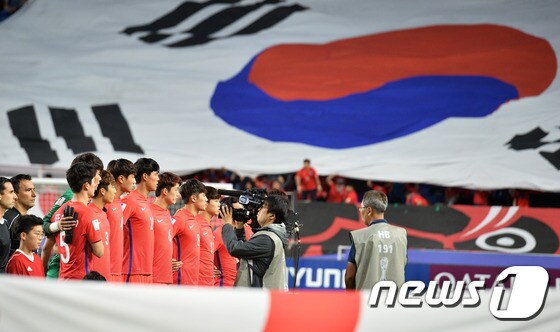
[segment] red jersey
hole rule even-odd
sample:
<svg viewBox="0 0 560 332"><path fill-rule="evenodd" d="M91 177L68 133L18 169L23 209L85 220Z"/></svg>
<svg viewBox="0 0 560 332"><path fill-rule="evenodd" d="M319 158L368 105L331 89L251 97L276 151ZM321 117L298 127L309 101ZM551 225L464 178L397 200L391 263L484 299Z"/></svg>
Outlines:
<svg viewBox="0 0 560 332"><path fill-rule="evenodd" d="M10 274L26 276L37 277L45 278L44 268L40 257L32 251L31 256L30 257L18 248L10 258L7 264L6 269L6 273Z"/></svg>
<svg viewBox="0 0 560 332"><path fill-rule="evenodd" d="M529 193L525 191L517 190L514 193L514 204L515 206L524 207L528 207L530 206L529 197Z"/></svg>
<svg viewBox="0 0 560 332"><path fill-rule="evenodd" d="M110 267L111 269L110 240L110 225L107 219L105 212L95 205L95 204L91 203L87 206L91 209L95 216L95 219L99 221L100 229L101 241L104 247L104 255L100 258L93 256L92 259L92 265L90 270L99 272L107 280L111 280L111 274Z"/></svg>
<svg viewBox="0 0 560 332"><path fill-rule="evenodd" d="M174 233L177 235L174 237L173 258L184 262L179 271L173 273L173 283L181 285L198 285L200 262L200 229L194 215L184 208L177 211L174 216L175 220L174 227Z"/></svg>
<svg viewBox="0 0 560 332"><path fill-rule="evenodd" d="M172 218L168 209L164 209L156 204L150 204L155 221L154 226L154 251L153 274L153 283L160 283L169 284L173 283L172 261L173 249L173 227L174 219Z"/></svg>
<svg viewBox="0 0 560 332"><path fill-rule="evenodd" d="M105 204L106 214L110 227L109 238L111 266L110 271L112 275L122 275L123 257L123 211L120 198L115 197L112 203Z"/></svg>
<svg viewBox="0 0 560 332"><path fill-rule="evenodd" d="M296 173L296 176L300 178L300 182L301 190L303 191L314 190L318 187L315 180L317 175L316 171L312 168L305 168L305 167L301 169Z"/></svg>
<svg viewBox="0 0 560 332"><path fill-rule="evenodd" d="M124 227L123 234L123 258L122 273L126 276L125 281L128 281L130 275L153 275L154 239L154 220L150 206L146 197L135 190L122 199Z"/></svg>
<svg viewBox="0 0 560 332"><path fill-rule="evenodd" d="M489 193L485 191L476 191L474 194L473 201L473 205L478 205L487 206L488 204L488 199Z"/></svg>
<svg viewBox="0 0 560 332"><path fill-rule="evenodd" d="M415 192L413 192L409 194L406 200L406 204L408 205L419 206L427 206L429 205L427 201L424 197L419 194Z"/></svg>
<svg viewBox="0 0 560 332"><path fill-rule="evenodd" d="M353 191L346 192L346 196L344 202L348 204L355 204L353 205L359 204L358 197L358 196L355 190L351 190Z"/></svg>
<svg viewBox="0 0 560 332"><path fill-rule="evenodd" d="M215 252L214 257L214 264L220 272L220 276L214 279L214 285L221 287L233 287L236 277L238 259L230 255L223 241L222 234L223 222L220 218L221 225L216 228L213 233L214 235L214 248ZM253 233L251 227L245 222L245 236L246 240L249 240Z"/></svg>
<svg viewBox="0 0 560 332"><path fill-rule="evenodd" d="M216 267L220 272L220 277L216 278L214 282L215 286L224 287L233 287L236 277L237 269L237 264L238 260L234 257L230 255L225 246L223 242L222 235L222 231L223 225L221 225L214 230L214 242L215 246L214 263Z"/></svg>
<svg viewBox="0 0 560 332"><path fill-rule="evenodd" d="M332 184L330 185L329 186L329 192L326 201L332 203L341 203L344 201L345 191L343 188L342 191L339 191L336 184Z"/></svg>
<svg viewBox="0 0 560 332"><path fill-rule="evenodd" d="M209 222L202 215L197 215L196 220L199 226L200 232L200 257L199 280L198 285L207 286L214 286L214 275L213 271L214 265L214 236Z"/></svg>
<svg viewBox="0 0 560 332"><path fill-rule="evenodd" d="M247 241L252 237L253 233L253 231L250 225L246 223L244 223L245 233L245 237Z"/></svg>
<svg viewBox="0 0 560 332"><path fill-rule="evenodd" d="M384 187L380 185L378 185L374 183L373 185L372 183L371 190L374 190L382 192L387 195L387 189Z"/></svg>
<svg viewBox="0 0 560 332"><path fill-rule="evenodd" d="M77 224L73 230L73 239L72 244L65 243L64 239L66 235L64 231L59 232L56 237L60 258L60 266L59 279L83 279L84 276L91 271L92 259L93 255L92 252L91 243L95 243L101 240L100 223L95 217L94 212L83 203L78 201L68 201L57 210L51 219L52 222L60 221L63 216L64 207L68 205L73 207L78 214Z"/></svg>

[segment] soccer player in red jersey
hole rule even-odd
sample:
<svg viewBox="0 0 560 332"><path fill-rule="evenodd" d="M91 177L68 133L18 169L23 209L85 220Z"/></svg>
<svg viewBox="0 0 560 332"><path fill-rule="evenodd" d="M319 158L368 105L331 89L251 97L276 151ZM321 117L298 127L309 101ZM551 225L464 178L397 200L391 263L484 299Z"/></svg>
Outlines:
<svg viewBox="0 0 560 332"><path fill-rule="evenodd" d="M42 248L41 255L46 273L48 278L58 278L59 274L60 260L57 247L53 255L53 249L56 242L56 237L60 235L57 233L63 230L67 231L74 228L77 222L71 217L64 217L58 222L52 223L54 213L65 203L71 200L74 195L73 191L71 189L67 189L56 201L48 213L43 217L44 225L44 233L47 238ZM71 166L79 162L82 162L95 167L96 173L93 183L95 189L101 179L100 173L104 168L102 160L96 155L90 152L87 152L79 155L73 159Z"/></svg>
<svg viewBox="0 0 560 332"><path fill-rule="evenodd" d="M96 219L93 212L87 206L88 201L93 197L98 184L94 179L96 176L96 171L95 166L81 162L74 164L67 170L66 177L70 188L74 194L71 200L62 205L54 214L51 221L58 222L63 218L64 207L68 206L73 207L74 211L78 214L76 225L72 230L72 243L65 242L68 231L60 231L56 237L60 258L60 268L59 279L82 279L90 270L92 262L92 256L102 257L104 253L104 247L101 241L100 224Z"/></svg>
<svg viewBox="0 0 560 332"><path fill-rule="evenodd" d="M114 177L116 184L116 191L114 201L105 205L107 217L110 225L110 236L109 240L110 246L111 272L111 279L106 279L115 282L122 282L123 254L123 226L124 222L123 215L123 209L121 205L121 197L133 190L136 184L136 169L134 165L130 160L124 159L117 159L109 162L107 169Z"/></svg>
<svg viewBox="0 0 560 332"><path fill-rule="evenodd" d="M109 171L103 170L101 173L101 180L95 192L93 200L89 205L90 209L94 212L96 220L99 222L101 235L104 248L104 254L101 258L93 257L91 270L96 271L102 275L107 280L111 280L110 234L110 225L107 218L105 206L113 201L116 193L115 180Z"/></svg>
<svg viewBox="0 0 560 332"><path fill-rule="evenodd" d="M42 240L44 235L43 230L43 220L33 215L21 215L16 221L14 225L14 233L19 237L19 249L17 249L11 257L7 264L6 273L11 274L44 278L45 276L43 265L41 259L34 251L38 249Z"/></svg>
<svg viewBox="0 0 560 332"><path fill-rule="evenodd" d="M159 178L159 165L155 160L148 158L140 158L135 162L137 188L122 199L124 226L124 234L123 241L124 245L123 264L123 278L126 283L141 283L148 284L153 282L154 233L154 219L147 199L148 193L157 189Z"/></svg>
<svg viewBox="0 0 560 332"><path fill-rule="evenodd" d="M214 286L214 235L210 223L211 218L219 215L220 205L220 195L214 187L206 186L206 194L208 201L206 209L200 212L196 217L200 230L200 257L199 280L199 285L204 286Z"/></svg>
<svg viewBox="0 0 560 332"><path fill-rule="evenodd" d="M180 196L178 190L181 183L181 178L175 174L169 172L165 172L159 175L159 180L156 192L156 199L151 206L152 212L155 220L154 227L154 247L153 280L154 283L168 284L173 284L173 271L172 267L173 253L173 240L174 236L173 229L174 220L169 211L169 206L175 204Z"/></svg>
<svg viewBox="0 0 560 332"><path fill-rule="evenodd" d="M214 235L214 263L219 273L219 275L215 277L214 285L220 287L233 287L236 277L238 259L230 255L223 242L222 235L223 221L219 220L222 224L215 229L213 233ZM231 206L235 209L241 209L244 207L238 202L236 197L224 197L222 200L223 203Z"/></svg>
<svg viewBox="0 0 560 332"><path fill-rule="evenodd" d="M236 277L238 259L230 255L225 245L224 245L222 236L223 220L219 219L220 224L214 231L214 265L217 270L217 275L215 276L214 285L220 287L233 287ZM239 203L237 197L230 196L222 198L221 203L233 207L233 209L244 209L243 205ZM249 240L253 234L253 232L249 223L244 223L245 240Z"/></svg>
<svg viewBox="0 0 560 332"><path fill-rule="evenodd" d="M301 196L301 200L308 200L315 201L317 196L317 192L322 190L321 182L317 173L314 168L310 167L310 160L305 158L303 168L298 171L295 176L296 186L297 191Z"/></svg>
<svg viewBox="0 0 560 332"><path fill-rule="evenodd" d="M174 239L173 258L184 263L178 271L173 274L173 280L174 284L183 285L198 285L200 258L200 230L197 222L195 218L200 212L205 210L207 205L206 189L202 182L195 179L189 179L180 187L179 191L182 198L186 205L176 212L174 216L175 220L174 231L176 235Z"/></svg>

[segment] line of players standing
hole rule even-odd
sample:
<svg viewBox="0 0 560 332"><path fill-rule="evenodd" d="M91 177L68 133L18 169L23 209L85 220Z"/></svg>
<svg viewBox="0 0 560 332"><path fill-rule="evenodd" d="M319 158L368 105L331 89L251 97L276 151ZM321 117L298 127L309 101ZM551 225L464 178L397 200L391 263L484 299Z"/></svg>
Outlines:
<svg viewBox="0 0 560 332"><path fill-rule="evenodd" d="M12 255L5 272L43 277L46 270L47 276L63 279L88 279L92 274L111 282L177 284L181 285L232 286L235 280L237 259L229 254L222 241L221 226L212 231L210 220L220 214L220 196L215 188L206 186L196 179L190 179L182 183L181 177L169 172L160 173L160 167L154 159L140 158L134 163L124 158L110 161L105 171L101 159L92 153L85 153L75 158L65 174L70 188L58 199L43 221L33 215L19 216L19 222L13 227L20 246ZM182 198L185 205L172 216L168 208ZM44 243L41 260L33 251L38 248L43 232L47 239ZM149 204L148 196L149 192L155 192L156 200ZM247 239L251 234L250 227L246 227Z"/></svg>

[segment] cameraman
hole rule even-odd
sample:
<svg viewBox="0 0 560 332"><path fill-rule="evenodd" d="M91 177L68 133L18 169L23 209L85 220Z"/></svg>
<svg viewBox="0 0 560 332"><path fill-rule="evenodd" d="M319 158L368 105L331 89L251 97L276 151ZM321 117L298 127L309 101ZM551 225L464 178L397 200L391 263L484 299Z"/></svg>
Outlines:
<svg viewBox="0 0 560 332"><path fill-rule="evenodd" d="M287 271L284 250L288 243L288 237L284 223L288 212L288 203L285 198L278 196L267 196L258 212L257 221L261 228L255 230L255 234L247 241L245 241L244 227L242 222L235 222L236 231L234 233L233 224L232 209L226 205L222 207L221 212L224 223L222 231L223 242L231 256L241 259L234 286L239 287L257 287L287 291Z"/></svg>

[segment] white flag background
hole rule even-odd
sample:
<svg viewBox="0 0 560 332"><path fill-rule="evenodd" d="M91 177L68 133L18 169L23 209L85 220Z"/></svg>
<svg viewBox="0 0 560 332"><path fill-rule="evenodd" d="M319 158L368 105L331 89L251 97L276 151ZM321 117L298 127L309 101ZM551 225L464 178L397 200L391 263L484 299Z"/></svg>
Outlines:
<svg viewBox="0 0 560 332"><path fill-rule="evenodd" d="M185 173L211 167L225 167L246 174L290 172L298 169L307 157L321 174L337 173L349 177L404 182L421 182L475 188L520 188L560 191L560 97L556 55L560 49L560 7L556 1L511 2L326 0L250 1L148 1L144 0L100 1L73 0L45 1L35 0L0 25L0 174L16 167L66 169L76 153L93 150L106 162L121 157L133 160L143 155L157 160L163 170ZM244 67L250 72L248 81L241 75Z"/></svg>

